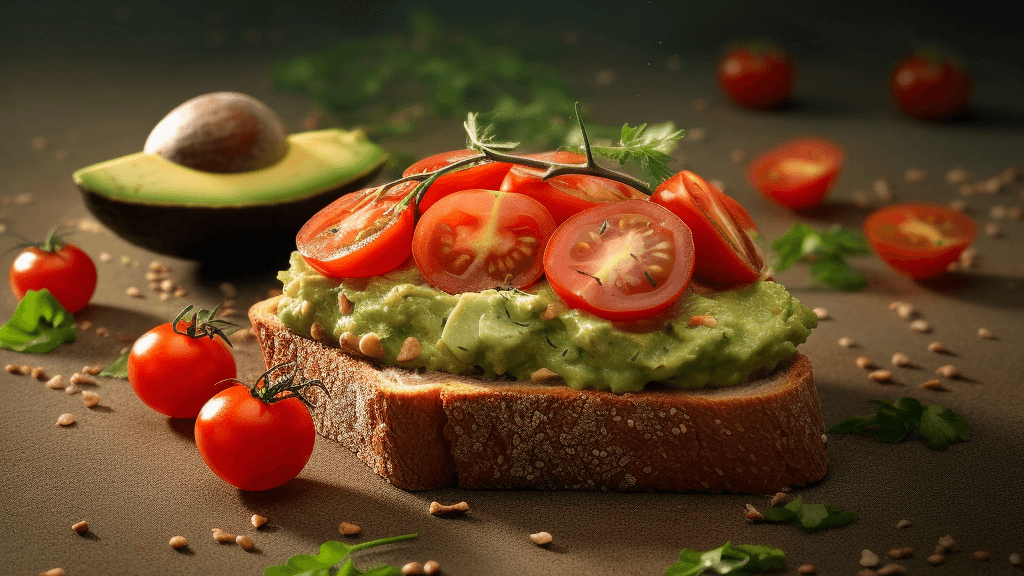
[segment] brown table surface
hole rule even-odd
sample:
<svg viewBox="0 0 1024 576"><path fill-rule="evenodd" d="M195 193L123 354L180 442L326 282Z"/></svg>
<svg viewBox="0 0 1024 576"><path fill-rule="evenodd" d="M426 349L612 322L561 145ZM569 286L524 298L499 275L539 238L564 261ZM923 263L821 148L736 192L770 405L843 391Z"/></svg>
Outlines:
<svg viewBox="0 0 1024 576"><path fill-rule="evenodd" d="M1008 12L934 13L923 3L871 3L845 14L813 5L655 4L596 3L574 19L561 5L552 19L537 22L538 9L507 9L513 24L550 38L577 38L551 61L565 70L571 88L602 124L672 121L691 132L676 153L684 166L723 183L750 211L769 239L796 223L859 227L869 210L856 206L858 190L880 204L871 187L878 178L889 182L895 201L963 202L980 227L995 222L1001 234L978 234L976 267L924 284L899 276L873 256L855 260L871 287L853 294L814 289L800 268L778 276L805 304L831 312L800 350L812 359L826 424L873 410L872 401L910 396L958 410L973 428L971 439L938 453L917 438L892 446L867 437L829 435L830 471L823 481L794 491L807 501L837 504L860 515L847 527L806 535L794 526L745 523L744 504L767 507L768 496L606 492L400 491L378 478L345 449L320 437L306 470L282 488L260 493L239 492L208 472L194 446L191 421L169 420L141 405L125 379L102 380L98 409L25 376L0 373L0 574L35 574L59 565L70 574L255 574L296 554L313 553L346 520L364 527L356 541L416 532L418 540L361 553L357 565L437 560L446 574L661 574L684 548L709 549L726 542L774 545L786 550L786 574L809 562L822 574L856 574L862 548L879 553L910 545L914 556L900 561L913 574L1023 574L1008 558L1024 551L1024 220L991 220L990 208L1024 206L1020 179L995 193L963 197L943 177L953 167L968 169L974 182L1024 164L1024 83L1016 22ZM131 340L175 315L186 302L212 308L226 280L238 288L237 307L243 311L277 286L274 272L284 261L233 274L141 250L93 223L69 176L78 167L140 150L150 128L175 105L205 91L238 90L268 101L295 131L315 105L303 97L275 92L268 73L272 61L385 25L371 17L401 18L409 6L367 2L348 6L371 14L365 31L353 20L324 18L325 8L228 4L42 4L0 3L0 223L10 232L37 239L58 223L84 223L72 239L98 260L99 286L91 304L76 317L94 327L45 357L0 351L1 363L45 367L47 374L65 374L112 361ZM825 207L799 216L768 204L748 186L733 151L753 155L790 137L810 134L832 138L847 151L846 164ZM916 122L897 113L886 90L888 69L917 40L933 38L962 49L975 75L972 114L948 125ZM713 61L726 42L754 35L774 36L798 56L799 78L794 105L776 112L745 111L728 104L712 82ZM412 141L381 141L420 154L459 147L464 141L456 119ZM164 263L189 297L161 301L143 278L152 260ZM853 361L863 354L886 366L893 352L907 353L914 365L895 369L893 383L875 384ZM258 347L250 340L234 348L241 378L252 379L264 369ZM213 526L254 535L257 552L219 545L208 536ZM910 302L934 330L917 334L887 307L894 300ZM472 510L463 518L439 519L426 513L432 501L468 501ZM951 534L961 548L937 568L924 561L942 535ZM484 33L485 9L465 2L447 13ZM936 392L917 387L949 362L964 374ZM0 317L9 318L16 304L13 294L0 290ZM166 541L177 533L191 541L187 553L173 552ZM555 537L547 549L534 545L527 536L542 530ZM53 423L62 412L74 413L78 424L62 429ZM256 532L248 523L254 512L270 518L268 526ZM907 168L927 170L926 182L905 181ZM948 357L925 350L936 339L953 351ZM85 518L91 529L84 537L73 533L70 525ZM847 350L836 343L844 335L859 345ZM971 557L977 549L991 553L987 563ZM143 289L141 299L125 294L132 285ZM987 328L996 338L979 339L978 329Z"/></svg>

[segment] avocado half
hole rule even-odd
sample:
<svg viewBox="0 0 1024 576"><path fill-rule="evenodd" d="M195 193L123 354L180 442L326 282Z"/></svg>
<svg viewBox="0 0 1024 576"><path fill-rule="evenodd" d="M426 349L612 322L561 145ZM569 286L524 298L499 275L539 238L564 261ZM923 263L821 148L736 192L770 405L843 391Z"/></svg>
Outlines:
<svg viewBox="0 0 1024 576"><path fill-rule="evenodd" d="M326 129L288 135L288 150L282 159L268 167L245 172L219 173L201 171L174 163L157 154L139 152L76 170L71 177L82 192L86 206L97 219L127 241L156 252L187 259L236 263L261 261L286 255L295 248L295 234L311 216L344 193L360 189L375 177L388 159L387 153L369 140L363 132Z"/></svg>

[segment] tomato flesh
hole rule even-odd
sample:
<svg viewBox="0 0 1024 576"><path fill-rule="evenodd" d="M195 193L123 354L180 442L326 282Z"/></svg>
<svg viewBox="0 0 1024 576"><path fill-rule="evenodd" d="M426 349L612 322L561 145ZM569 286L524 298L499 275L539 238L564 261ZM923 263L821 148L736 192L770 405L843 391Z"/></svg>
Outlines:
<svg viewBox="0 0 1024 576"><path fill-rule="evenodd" d="M542 203L551 212L556 224L560 224L573 215L601 203L632 199L644 199L647 195L625 184L603 178L579 174L557 176L546 180L542 179L544 171L539 169L515 164L509 171L501 185L499 190L526 195ZM582 164L586 159L584 155L563 151L557 151L529 155L527 156L554 162L570 164Z"/></svg>
<svg viewBox="0 0 1024 576"><path fill-rule="evenodd" d="M97 270L91 258L82 249L70 244L65 244L52 253L37 247L27 247L16 257L9 271L9 283L16 298L20 300L29 290L38 291L46 288L65 309L72 313L78 312L88 304L95 290L97 282Z"/></svg>
<svg viewBox="0 0 1024 576"><path fill-rule="evenodd" d="M299 474L310 458L315 442L314 424L306 406L298 398L288 398L268 404L252 396L248 387L237 383L213 396L203 407L195 423L195 438L197 449L210 470L226 482L239 489L254 491L271 489L282 485Z"/></svg>
<svg viewBox="0 0 1024 576"><path fill-rule="evenodd" d="M719 63L716 76L719 86L730 99L742 106L755 109L768 109L777 107L789 100L795 79L795 71L791 60L785 52L778 48L765 48L739 47L729 51Z"/></svg>
<svg viewBox="0 0 1024 576"><path fill-rule="evenodd" d="M844 154L839 146L826 140L817 138L805 138L784 143L764 153L749 164L747 170L747 177L751 185L771 201L794 210L805 210L820 204L831 188L843 164Z"/></svg>
<svg viewBox="0 0 1024 576"><path fill-rule="evenodd" d="M236 365L230 348L219 338L200 337L194 338L173 331L171 324L167 322L143 334L133 345L129 353L127 366L129 382L140 400L154 410L172 418L194 418L208 399L234 384L223 380L236 378ZM190 325L186 322L179 322L178 330L183 333Z"/></svg>
<svg viewBox="0 0 1024 576"><path fill-rule="evenodd" d="M658 186L651 198L652 202L667 208L682 220L692 232L695 249L694 275L707 282L730 284L751 282L759 278L764 264L761 254L750 235L750 231L756 229L751 218L744 208L702 178L689 171L682 171Z"/></svg>
<svg viewBox="0 0 1024 576"><path fill-rule="evenodd" d="M898 204L881 208L873 213L865 220L864 229L868 240L877 255L896 271L916 279L932 278L943 274L947 269L973 241L976 233L976 225L968 216L940 205L924 204Z"/></svg>
<svg viewBox="0 0 1024 576"><path fill-rule="evenodd" d="M590 208L571 217L556 230L544 253L544 271L553 290L571 308L584 310L602 318L618 321L644 319L663 313L682 296L692 277L694 258L693 238L688 227L673 213L659 205L643 200L626 200Z"/></svg>
<svg viewBox="0 0 1024 576"><path fill-rule="evenodd" d="M547 208L527 196L488 190L465 190L442 198L422 216L416 227L412 242L414 260L425 279L435 287L452 294L494 288L500 285L524 287L534 283L543 273L541 255L556 226Z"/></svg>
<svg viewBox="0 0 1024 576"><path fill-rule="evenodd" d="M376 276L393 270L407 260L411 252L411 241L415 223L414 205L400 206L401 202L415 189L417 183L407 182L385 189L373 188L347 194L336 200L313 216L299 231L296 237L297 250L310 266L325 276L335 278L348 278Z"/></svg>
<svg viewBox="0 0 1024 576"><path fill-rule="evenodd" d="M970 96L970 80L965 69L948 58L934 57L923 55L912 55L899 62L893 71L890 80L890 90L900 109L907 114L924 120L939 121L955 116L966 109Z"/></svg>
<svg viewBox="0 0 1024 576"><path fill-rule="evenodd" d="M420 201L419 208L421 213L425 212L440 199L454 192L471 189L481 189L498 190L512 165L507 163L485 161L470 167L443 174L432 183ZM435 171L467 158L480 155L477 151L465 149L432 155L417 162L403 172L403 177Z"/></svg>

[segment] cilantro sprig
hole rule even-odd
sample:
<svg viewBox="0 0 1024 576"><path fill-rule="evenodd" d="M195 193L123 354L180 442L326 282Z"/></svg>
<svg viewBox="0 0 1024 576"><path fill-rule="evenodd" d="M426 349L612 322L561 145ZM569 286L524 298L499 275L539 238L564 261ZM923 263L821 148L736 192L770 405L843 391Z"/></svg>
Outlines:
<svg viewBox="0 0 1024 576"><path fill-rule="evenodd" d="M419 536L415 533L385 538L352 545L338 541L328 541L322 544L317 554L291 556L284 564L271 566L264 570L263 576L401 576L401 569L390 565L382 565L370 568L364 571L357 568L351 556L359 551L382 545L412 540Z"/></svg>
<svg viewBox="0 0 1024 576"><path fill-rule="evenodd" d="M47 289L36 291L29 290L18 304L11 319L0 328L0 348L20 352L42 354L50 352L65 342L72 342L77 338L75 319Z"/></svg>
<svg viewBox="0 0 1024 576"><path fill-rule="evenodd" d="M812 279L818 284L845 291L859 290L867 286L867 281L863 274L850 266L846 260L850 257L867 255L871 253L870 247L862 234L836 225L826 230L816 230L803 223L798 223L771 244L778 257L772 268L777 272L781 272L798 263L807 263Z"/></svg>
<svg viewBox="0 0 1024 576"><path fill-rule="evenodd" d="M710 572L721 575L754 575L780 569L784 566L785 554L783 550L768 546L743 544L733 545L727 541L723 546L703 552L687 549L681 550L678 560L666 570L665 576L697 576Z"/></svg>
<svg viewBox="0 0 1024 576"><path fill-rule="evenodd" d="M631 164L639 170L642 179L654 188L675 174L667 165L674 160L671 155L677 144L685 135L685 130L677 130L671 121L649 126L645 123L635 126L623 124L617 145L594 143L589 146L594 154L616 161L622 166ZM568 148L583 151L585 146L583 142L574 143Z"/></svg>
<svg viewBox="0 0 1024 576"><path fill-rule="evenodd" d="M828 528L843 526L853 521L857 516L857 512L842 511L838 505L804 503L801 497L797 497L785 505L771 507L763 512L765 521L778 522L788 522L798 526L806 532L813 532Z"/></svg>
<svg viewBox="0 0 1024 576"><path fill-rule="evenodd" d="M969 440L971 428L961 415L946 407L936 404L923 403L913 398L903 397L892 403L884 401L876 401L877 409L875 414L848 418L833 425L828 429L828 433L847 434L858 433L868 429L881 441L893 444L900 442L915 432L924 438L933 450L945 450L951 442Z"/></svg>

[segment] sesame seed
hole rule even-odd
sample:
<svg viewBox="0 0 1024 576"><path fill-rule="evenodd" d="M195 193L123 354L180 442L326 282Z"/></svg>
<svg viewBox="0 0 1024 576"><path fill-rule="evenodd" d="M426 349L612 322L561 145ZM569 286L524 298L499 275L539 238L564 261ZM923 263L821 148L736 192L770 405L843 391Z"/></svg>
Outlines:
<svg viewBox="0 0 1024 576"><path fill-rule="evenodd" d="M923 389L934 390L944 390L940 380L934 379L923 382L918 386Z"/></svg>
<svg viewBox="0 0 1024 576"><path fill-rule="evenodd" d="M838 343L841 347L850 348L854 346L855 344L851 338L845 336L838 339Z"/></svg>
<svg viewBox="0 0 1024 576"><path fill-rule="evenodd" d="M929 323L922 319L917 319L910 323L910 328L914 331L922 333L927 333L931 331L931 327Z"/></svg>
<svg viewBox="0 0 1024 576"><path fill-rule="evenodd" d="M531 534L529 537L534 543L541 546L549 544L552 542L553 538L551 534L547 532L541 532Z"/></svg>
<svg viewBox="0 0 1024 576"><path fill-rule="evenodd" d="M910 182L925 182L928 178L928 174L926 170L918 168L907 168L904 173L904 177L905 181Z"/></svg>
<svg viewBox="0 0 1024 576"><path fill-rule="evenodd" d="M898 352L893 354L891 360L892 366L898 366L902 367L911 365L911 361L909 357L905 354Z"/></svg>
<svg viewBox="0 0 1024 576"><path fill-rule="evenodd" d="M944 365L936 369L936 373L947 378L954 378L960 375L959 371L954 365L948 364L949 365Z"/></svg>
<svg viewBox="0 0 1024 576"><path fill-rule="evenodd" d="M64 413L59 416L56 423L59 426L69 426L75 423L75 416L69 413Z"/></svg>
<svg viewBox="0 0 1024 576"><path fill-rule="evenodd" d="M809 564L802 564L797 569L797 573L803 575L808 575L815 574L816 569L813 565Z"/></svg>
<svg viewBox="0 0 1024 576"><path fill-rule="evenodd" d="M822 307L817 307L812 310L819 320L827 319L831 317L830 316L828 310Z"/></svg>
<svg viewBox="0 0 1024 576"><path fill-rule="evenodd" d="M930 352L940 354L947 353L949 352L941 342L934 341L928 344L927 349Z"/></svg>
<svg viewBox="0 0 1024 576"><path fill-rule="evenodd" d="M89 526L87 520L82 520L72 525L72 529L75 533L79 534L83 534L89 530Z"/></svg>
<svg viewBox="0 0 1024 576"><path fill-rule="evenodd" d="M350 536L357 535L361 533L361 527L355 524L343 521L339 525L339 533L346 536Z"/></svg>
<svg viewBox="0 0 1024 576"><path fill-rule="evenodd" d="M983 327L978 329L978 337L982 339L994 339L995 337L991 331Z"/></svg>
<svg viewBox="0 0 1024 576"><path fill-rule="evenodd" d="M990 559L990 555L987 551L977 550L972 555L974 559L981 561L986 561Z"/></svg>
<svg viewBox="0 0 1024 576"><path fill-rule="evenodd" d="M126 293L129 297L138 298L142 297L142 293L140 289L134 286L126 288Z"/></svg>
<svg viewBox="0 0 1024 576"><path fill-rule="evenodd" d="M897 522L896 527L898 529L903 529L912 526L912 522L906 519L902 519Z"/></svg>
<svg viewBox="0 0 1024 576"><path fill-rule="evenodd" d="M867 369L874 368L875 364L869 357L865 356L861 356L855 359L855 363L859 368L863 369Z"/></svg>
<svg viewBox="0 0 1024 576"><path fill-rule="evenodd" d="M887 370L875 370L870 373L868 377L872 380L878 382L887 382L891 380L892 376L891 372Z"/></svg>
<svg viewBox="0 0 1024 576"><path fill-rule="evenodd" d="M267 523L268 519L261 515L257 514L253 514L250 519L251 523L254 527L258 529Z"/></svg>
<svg viewBox="0 0 1024 576"><path fill-rule="evenodd" d="M170 538L168 543L170 547L177 550L188 546L188 542L186 538L180 535L175 535Z"/></svg>
<svg viewBox="0 0 1024 576"><path fill-rule="evenodd" d="M868 549L863 549L861 552L861 557L859 560L859 564L864 567L870 568L878 565L879 561L879 557L875 553Z"/></svg>

